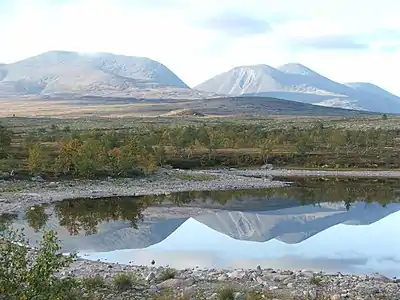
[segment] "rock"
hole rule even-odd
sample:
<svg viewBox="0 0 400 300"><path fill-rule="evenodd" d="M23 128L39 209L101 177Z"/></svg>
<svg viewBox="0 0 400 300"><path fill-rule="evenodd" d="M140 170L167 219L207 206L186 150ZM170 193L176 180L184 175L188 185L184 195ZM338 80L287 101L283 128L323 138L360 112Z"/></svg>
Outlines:
<svg viewBox="0 0 400 300"><path fill-rule="evenodd" d="M287 288L292 289L294 287L294 283L291 282L287 284Z"/></svg>
<svg viewBox="0 0 400 300"><path fill-rule="evenodd" d="M47 185L50 187L57 187L57 183L55 182L51 182Z"/></svg>
<svg viewBox="0 0 400 300"><path fill-rule="evenodd" d="M92 189L91 194L97 194L102 193L102 190L93 190Z"/></svg>
<svg viewBox="0 0 400 300"><path fill-rule="evenodd" d="M258 265L256 269L256 273L259 275L263 274L262 273L262 269L260 265Z"/></svg>
<svg viewBox="0 0 400 300"><path fill-rule="evenodd" d="M262 285L266 285L266 282L260 277L256 277L255 281L259 284Z"/></svg>
<svg viewBox="0 0 400 300"><path fill-rule="evenodd" d="M217 279L219 281L224 281L228 279L228 275L224 273L220 275Z"/></svg>
<svg viewBox="0 0 400 300"><path fill-rule="evenodd" d="M263 164L265 165L261 166L261 169L272 170L273 169L273 165L271 164Z"/></svg>
<svg viewBox="0 0 400 300"><path fill-rule="evenodd" d="M234 295L234 300L244 300L245 298L244 294L240 293L241 292L236 292Z"/></svg>
<svg viewBox="0 0 400 300"><path fill-rule="evenodd" d="M245 271L241 270L236 270L228 274L228 277L232 279L243 279L246 275Z"/></svg>
<svg viewBox="0 0 400 300"><path fill-rule="evenodd" d="M162 282L157 285L157 288L162 289L171 288L175 288L179 286L183 286L185 284L185 280L176 278L170 278L172 279L168 279Z"/></svg>
<svg viewBox="0 0 400 300"><path fill-rule="evenodd" d="M218 299L219 296L218 293L213 293L210 298L211 299L216 300L214 299Z"/></svg>
<svg viewBox="0 0 400 300"><path fill-rule="evenodd" d="M11 177L10 173L6 172L4 172L0 171L0 179L7 179Z"/></svg>
<svg viewBox="0 0 400 300"><path fill-rule="evenodd" d="M45 180L40 176L35 176L37 177L33 177L32 176L31 181L36 182L44 182Z"/></svg>
<svg viewBox="0 0 400 300"><path fill-rule="evenodd" d="M147 281L151 281L155 279L156 277L155 273L154 272L150 272L146 277L145 280Z"/></svg>
<svg viewBox="0 0 400 300"><path fill-rule="evenodd" d="M390 282L392 280L387 277L383 275L378 273L375 273L370 277L374 279L374 280L386 282Z"/></svg>
<svg viewBox="0 0 400 300"><path fill-rule="evenodd" d="M342 299L341 295L337 294L333 295L330 297L330 300L341 300Z"/></svg>
<svg viewBox="0 0 400 300"><path fill-rule="evenodd" d="M308 296L310 300L314 300L317 299L317 291L315 290L312 290L308 291Z"/></svg>

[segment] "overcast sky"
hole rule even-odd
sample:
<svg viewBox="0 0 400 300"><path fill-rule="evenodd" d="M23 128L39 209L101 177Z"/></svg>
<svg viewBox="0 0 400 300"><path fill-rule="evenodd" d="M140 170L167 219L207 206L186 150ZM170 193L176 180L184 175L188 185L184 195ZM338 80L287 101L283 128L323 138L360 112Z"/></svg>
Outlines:
<svg viewBox="0 0 400 300"><path fill-rule="evenodd" d="M8 63L51 50L68 50L84 52L110 52L118 54L149 57L163 63L191 86L195 85L215 75L240 65L267 64L275 67L288 62L299 62L332 79L340 82L359 81L369 81L400 95L400 82L398 72L400 68L400 2L396 0L367 1L363 0L252 0L248 1L230 0L50 0L0 0L0 62Z"/></svg>

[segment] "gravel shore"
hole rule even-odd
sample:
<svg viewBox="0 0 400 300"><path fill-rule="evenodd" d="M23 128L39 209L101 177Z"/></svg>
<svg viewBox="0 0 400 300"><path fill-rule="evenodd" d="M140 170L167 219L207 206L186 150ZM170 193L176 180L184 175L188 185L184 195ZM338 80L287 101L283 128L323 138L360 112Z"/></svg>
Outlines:
<svg viewBox="0 0 400 300"><path fill-rule="evenodd" d="M276 188L285 186L287 183L271 180L271 178L263 178L249 177L226 172L217 174L213 174L212 180L196 180L196 175L199 176L210 173L207 171L163 170L155 174L145 178L128 178L100 180L82 180L51 182L42 182L20 181L16 182L2 181L2 185L8 185L9 189L0 194L0 213L4 213L20 211L30 206L38 204L49 203L65 199L80 198L95 198L116 196L153 195L187 191L200 191L221 190L244 189ZM181 174L189 176L186 180L178 179ZM194 179L189 179L191 175Z"/></svg>
<svg viewBox="0 0 400 300"><path fill-rule="evenodd" d="M105 279L110 288L100 291L105 299L217 299L267 299L284 300L293 299L335 300L354 299L358 300L369 299L400 299L400 280L393 279L377 274L373 274L369 276L356 276L337 274L332 275L303 270L284 270L262 269L247 270L239 269L235 270L199 269L174 270L158 267L136 267L85 261L81 260L76 262L71 268L63 273L78 277L97 274ZM136 287L121 294L112 289L114 276L123 272L134 274ZM187 298L175 298L170 294L170 298L155 298L166 292L169 288L175 296L184 294ZM223 289L230 289L234 293L234 298L220 298ZM251 292L252 297L247 296Z"/></svg>

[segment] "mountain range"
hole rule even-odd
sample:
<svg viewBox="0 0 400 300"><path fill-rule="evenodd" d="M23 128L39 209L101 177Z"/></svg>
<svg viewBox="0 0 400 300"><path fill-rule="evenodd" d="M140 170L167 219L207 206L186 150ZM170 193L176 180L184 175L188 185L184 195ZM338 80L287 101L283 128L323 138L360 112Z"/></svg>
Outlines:
<svg viewBox="0 0 400 300"><path fill-rule="evenodd" d="M0 97L11 97L32 96L50 98L72 99L86 96L101 97L128 97L142 99L162 99L207 100L211 98L244 97L251 102L258 102L260 97L264 98L281 99L323 106L388 113L400 113L400 98L373 84L359 82L342 84L329 79L301 64L291 63L276 68L266 65L240 66L218 75L195 87L191 88L181 79L163 64L149 58L118 55L108 53L82 54L77 52L61 51L50 51L14 63L6 64L0 64ZM207 106L204 100L203 107Z"/></svg>

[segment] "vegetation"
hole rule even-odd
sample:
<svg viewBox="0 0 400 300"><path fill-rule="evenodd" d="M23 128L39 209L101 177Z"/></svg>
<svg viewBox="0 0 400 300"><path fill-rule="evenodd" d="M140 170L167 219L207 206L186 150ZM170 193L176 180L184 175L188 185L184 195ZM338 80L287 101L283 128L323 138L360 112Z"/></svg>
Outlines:
<svg viewBox="0 0 400 300"><path fill-rule="evenodd" d="M83 286L87 289L89 290L93 290L101 288L104 288L106 285L105 279L102 276L98 275L94 275L96 276L84 278L82 281Z"/></svg>
<svg viewBox="0 0 400 300"><path fill-rule="evenodd" d="M56 276L59 271L73 263L74 255L66 256L59 253L60 247L54 232L46 232L41 243L38 248L33 257L30 257L30 252L28 248L22 245L28 244L21 232L10 232L4 238L5 241L0 248L0 294L9 299L65 299L72 296L79 287L79 282L70 277L64 278Z"/></svg>
<svg viewBox="0 0 400 300"><path fill-rule="evenodd" d="M98 127L79 126L71 121L60 121L61 126L48 119L23 119L7 120L7 125L0 126L0 170L7 172L14 170L15 176L39 175L53 177L92 178L102 176L132 176L152 173L160 166L170 165L174 167L189 168L258 166L268 162L278 166L297 167L370 168L400 168L399 142L400 130L397 126L393 129L379 126L393 119L378 118L376 120L360 121L358 126L350 127L342 126L344 122L351 125L351 121L341 120L291 120L284 123L280 120L263 120L244 119L239 122L200 119L184 122L172 122L161 119L152 119L152 121L134 120L123 125L116 121L116 126L106 125L104 120L99 121ZM79 124L85 124L87 120L81 119Z"/></svg>
<svg viewBox="0 0 400 300"><path fill-rule="evenodd" d="M222 289L221 289L218 294L218 299L221 300L235 300L235 293L237 292L234 288L230 287L226 287Z"/></svg>
<svg viewBox="0 0 400 300"><path fill-rule="evenodd" d="M185 173L179 174L180 173L176 174L175 173L175 177L181 180L192 181L208 181L217 179L218 177L214 175L210 174L189 174Z"/></svg>
<svg viewBox="0 0 400 300"><path fill-rule="evenodd" d="M162 282L169 279L175 278L176 274L176 270L175 270L171 268L168 268L163 270L158 279L159 279L160 282Z"/></svg>
<svg viewBox="0 0 400 300"><path fill-rule="evenodd" d="M117 290L122 291L128 290L134 286L135 281L137 281L134 275L135 274L126 273L122 273L124 272L117 274L114 278L114 284L117 289Z"/></svg>

